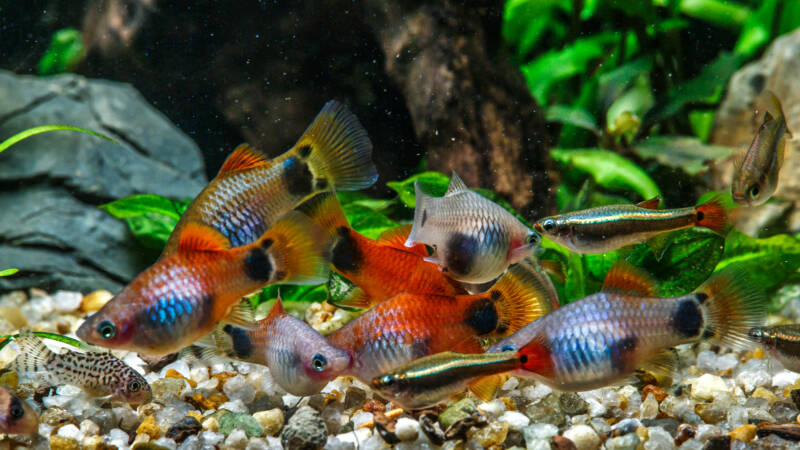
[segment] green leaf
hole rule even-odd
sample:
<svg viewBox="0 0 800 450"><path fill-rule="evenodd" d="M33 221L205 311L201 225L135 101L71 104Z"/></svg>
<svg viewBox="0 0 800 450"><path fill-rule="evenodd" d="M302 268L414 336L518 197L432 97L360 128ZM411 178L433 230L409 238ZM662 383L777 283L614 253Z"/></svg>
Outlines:
<svg viewBox="0 0 800 450"><path fill-rule="evenodd" d="M320 302L324 301L329 297L324 285L272 285L267 287L256 297L257 301L256 305L271 300L276 299L280 292L281 299L286 302Z"/></svg>
<svg viewBox="0 0 800 450"><path fill-rule="evenodd" d="M336 194L341 206L353 204L365 207L374 211L384 213L397 204L397 199L385 199L373 198L361 192L353 191L338 191Z"/></svg>
<svg viewBox="0 0 800 450"><path fill-rule="evenodd" d="M564 292L565 296L564 303L571 302L585 297L587 293L584 272L584 264L581 255L573 252L570 252L567 259L566 280L564 288Z"/></svg>
<svg viewBox="0 0 800 450"><path fill-rule="evenodd" d="M403 181L393 181L387 182L387 186L397 192L401 202L410 208L415 208L415 197L414 182L419 180L422 185L422 189L427 193L434 196L441 196L446 192L450 177L438 172L427 171L413 176Z"/></svg>
<svg viewBox="0 0 800 450"><path fill-rule="evenodd" d="M564 105L554 105L547 108L546 120L552 122L558 122L572 125L589 130L597 134L601 133L595 119L588 111L578 107L572 107Z"/></svg>
<svg viewBox="0 0 800 450"><path fill-rule="evenodd" d="M517 47L517 53L519 57L526 55L548 31L555 31L559 35L563 35L566 29L555 17L558 11L571 11L571 2L567 0L510 0L505 3L503 18L502 33L506 42Z"/></svg>
<svg viewBox="0 0 800 450"><path fill-rule="evenodd" d="M119 143L111 138L103 134L87 129L67 125L51 124L34 127L24 130L12 136L0 143L0 153L15 144L34 135L46 132L55 131L74 131L89 134L109 141L115 144Z"/></svg>
<svg viewBox="0 0 800 450"><path fill-rule="evenodd" d="M712 131L716 112L712 110L695 110L689 112L689 122L695 135L704 143L708 142Z"/></svg>
<svg viewBox="0 0 800 450"><path fill-rule="evenodd" d="M38 66L38 71L39 75L47 75L63 73L74 70L83 59L85 55L85 49L80 31L73 28L65 28L55 32L51 39L50 45L45 53L40 60Z"/></svg>
<svg viewBox="0 0 800 450"><path fill-rule="evenodd" d="M777 0L762 0L761 6L753 13L749 16L742 29L735 47L734 52L748 58L752 56L770 40L773 24L779 5L783 1Z"/></svg>
<svg viewBox="0 0 800 450"><path fill-rule="evenodd" d="M729 266L733 266L750 276L759 288L767 291L776 289L791 276L797 276L800 269L800 240L790 235L778 235L767 238L758 239L750 237L733 229L727 237L723 256L715 270L720 270Z"/></svg>
<svg viewBox="0 0 800 450"><path fill-rule="evenodd" d="M10 276L15 274L19 272L19 269L15 268L10 268L6 269L0 270L0 277Z"/></svg>
<svg viewBox="0 0 800 450"><path fill-rule="evenodd" d="M70 337L55 333L34 331L33 335L43 339L48 339L53 340L67 344L80 349L89 350L92 348L80 340L78 340ZM0 350L1 350L14 339L20 337L20 334L0 334L0 339L5 339L0 344Z"/></svg>
<svg viewBox="0 0 800 450"><path fill-rule="evenodd" d="M692 291L709 277L722 256L724 239L720 236L704 228L695 227L674 232L662 238L666 242L664 246L654 251L648 244L641 244L635 247L626 258L626 260L650 273L659 283L660 296L671 297L682 295Z"/></svg>
<svg viewBox="0 0 800 450"><path fill-rule="evenodd" d="M384 232L388 230L399 226L400 224L373 210L364 206L357 204L349 204L342 207L352 228L368 238L375 239Z"/></svg>
<svg viewBox="0 0 800 450"><path fill-rule="evenodd" d="M800 27L800 1L796 0L790 0L783 2L783 4L779 20L778 35L790 32Z"/></svg>
<svg viewBox="0 0 800 450"><path fill-rule="evenodd" d="M628 132L635 134L641 117L653 106L654 100L651 87L647 76L641 75L633 86L615 100L608 109L606 115L606 128L609 134L616 135ZM627 113L634 117L635 127L624 127L625 121L620 119Z"/></svg>
<svg viewBox="0 0 800 450"><path fill-rule="evenodd" d="M145 247L156 250L162 250L165 244L178 221L190 202L186 201L174 201L154 194L144 194L131 196L102 205L98 207L116 218L124 220L137 240Z"/></svg>
<svg viewBox="0 0 800 450"><path fill-rule="evenodd" d="M651 178L633 162L622 156L609 150L597 149L553 149L550 154L554 160L564 165L569 166L591 175L598 185L608 189L627 190L634 190L646 200L661 195L659 188Z"/></svg>
<svg viewBox="0 0 800 450"><path fill-rule="evenodd" d="M682 169L688 174L693 175L706 171L709 162L716 162L726 159L732 154L733 150L727 147L715 146L703 144L699 139L688 136L658 136L647 138L636 143L634 149L636 154L641 157L654 159L664 166Z"/></svg>
<svg viewBox="0 0 800 450"><path fill-rule="evenodd" d="M751 14L751 10L744 6L730 1L716 0L681 0L678 4L678 10L686 15L721 27L736 28L741 27ZM667 3L669 0L657 0L657 3Z"/></svg>

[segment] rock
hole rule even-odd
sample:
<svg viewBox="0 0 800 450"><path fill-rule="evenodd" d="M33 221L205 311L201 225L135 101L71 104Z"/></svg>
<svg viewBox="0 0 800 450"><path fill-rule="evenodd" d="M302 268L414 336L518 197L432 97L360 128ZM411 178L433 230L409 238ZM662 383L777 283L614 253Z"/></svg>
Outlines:
<svg viewBox="0 0 800 450"><path fill-rule="evenodd" d="M79 428L81 433L85 436L92 436L99 435L100 431L100 427L94 422L92 420L86 419L81 422Z"/></svg>
<svg viewBox="0 0 800 450"><path fill-rule="evenodd" d="M596 432L590 426L584 425L575 425L565 431L562 435L566 438L573 442L578 450L593 450L598 448L600 444L600 439Z"/></svg>
<svg viewBox="0 0 800 450"><path fill-rule="evenodd" d="M475 402L470 397L466 397L454 403L453 403L440 414L438 420L442 427L446 429L456 422L472 415L476 410Z"/></svg>
<svg viewBox="0 0 800 450"><path fill-rule="evenodd" d="M68 423L77 423L73 414L70 412L64 409L56 407L50 407L40 415L40 423L46 424L53 427Z"/></svg>
<svg viewBox="0 0 800 450"><path fill-rule="evenodd" d="M712 400L718 392L729 392L730 389L723 379L719 376L708 374L704 374L692 382L691 396L701 400Z"/></svg>
<svg viewBox="0 0 800 450"><path fill-rule="evenodd" d="M141 247L131 237L126 225L95 207L108 201L135 194L152 193L174 198L191 198L204 186L205 180L202 158L196 145L153 108L129 85L71 75L44 77L26 76L0 70L0 135L4 138L31 127L51 123L69 124L98 131L114 138L118 144L77 132L49 132L24 140L0 155L0 183L11 183L22 188L0 191L0 209L16 213L0 216L0 233L4 238L0 251L0 267L18 267L23 276L0 278L0 291L33 287L44 287L84 292L104 289L114 292L150 263L156 255L143 253Z"/></svg>
<svg viewBox="0 0 800 450"><path fill-rule="evenodd" d="M170 426L165 435L167 437L179 443L183 441L190 436L199 433L202 429L201 423L194 417L187 416L178 422L171 426Z"/></svg>
<svg viewBox="0 0 800 450"><path fill-rule="evenodd" d="M499 417L506 410L506 406L504 402L499 399L496 399L489 402L482 403L477 406L477 410L492 417Z"/></svg>
<svg viewBox="0 0 800 450"><path fill-rule="evenodd" d="M606 450L635 450L639 442L638 436L634 433L629 433L622 436L611 438L605 442L605 446Z"/></svg>
<svg viewBox="0 0 800 450"><path fill-rule="evenodd" d="M726 435L727 436L714 436L709 439L703 448L703 450L731 450L731 437Z"/></svg>
<svg viewBox="0 0 800 450"><path fill-rule="evenodd" d="M305 406L298 409L295 413L288 421L281 434L281 442L285 449L308 450L319 449L323 447L327 439L327 431L325 425L318 412L312 408Z"/></svg>
<svg viewBox="0 0 800 450"><path fill-rule="evenodd" d="M508 423L503 422L493 422L481 428L474 427L469 429L466 434L468 439L477 441L482 446L486 448L503 443L506 439L509 429Z"/></svg>
<svg viewBox="0 0 800 450"><path fill-rule="evenodd" d="M366 400L366 393L363 389L352 387L346 391L344 403L344 408L349 409L359 407L363 405Z"/></svg>
<svg viewBox="0 0 800 450"><path fill-rule="evenodd" d="M530 423L530 419L523 414L515 411L506 411L498 420L508 423L510 429L516 431L522 431Z"/></svg>
<svg viewBox="0 0 800 450"><path fill-rule="evenodd" d="M654 419L658 415L659 409L659 404L654 394L650 392L646 397L642 403L640 407L640 417L643 419Z"/></svg>
<svg viewBox="0 0 800 450"><path fill-rule="evenodd" d="M98 436L90 436L85 438L81 442L81 448L84 450L110 450L113 448L106 444L102 437Z"/></svg>
<svg viewBox="0 0 800 450"><path fill-rule="evenodd" d="M755 438L756 434L756 425L747 424L738 427L729 433L732 439L744 442L750 442Z"/></svg>
<svg viewBox="0 0 800 450"><path fill-rule="evenodd" d="M402 417L397 420L395 427L395 436L402 441L412 441L418 439L420 427L419 422L413 419L405 417Z"/></svg>
<svg viewBox="0 0 800 450"><path fill-rule="evenodd" d="M576 393L570 392L564 392L560 394L558 399L559 405L564 413L572 415L583 414L588 411L588 403Z"/></svg>
<svg viewBox="0 0 800 450"><path fill-rule="evenodd" d="M557 436L552 437L553 448L556 450L577 450L575 443L568 438L561 436Z"/></svg>
<svg viewBox="0 0 800 450"><path fill-rule="evenodd" d="M225 447L237 449L245 449L248 443L248 437L246 434L246 432L240 429L235 429L229 434L224 443Z"/></svg>
<svg viewBox="0 0 800 450"><path fill-rule="evenodd" d="M644 444L644 450L670 450L675 447L673 437L661 427L648 427L648 439Z"/></svg>
<svg viewBox="0 0 800 450"><path fill-rule="evenodd" d="M161 378L151 384L151 388L153 399L165 403L172 401L180 397L181 394L186 387L186 380L175 378Z"/></svg>
<svg viewBox="0 0 800 450"><path fill-rule="evenodd" d="M56 313L67 313L75 311L80 307L83 296L79 292L61 291L57 291L52 295L52 299Z"/></svg>
<svg viewBox="0 0 800 450"><path fill-rule="evenodd" d="M275 408L270 410L257 412L253 414L253 418L258 422L267 436L276 436L283 426L284 422L284 417L283 412L280 408Z"/></svg>
<svg viewBox="0 0 800 450"><path fill-rule="evenodd" d="M254 417L246 413L231 413L222 416L219 420L219 431L225 435L228 436L233 430L238 429L244 430L248 437L261 437L264 433L264 429Z"/></svg>
<svg viewBox="0 0 800 450"><path fill-rule="evenodd" d="M80 445L78 441L74 438L70 438L58 435L54 435L49 437L51 450L80 450Z"/></svg>
<svg viewBox="0 0 800 450"><path fill-rule="evenodd" d="M715 122L710 143L717 145L723 145L738 149L747 148L763 118L763 114L755 115L753 110L757 108L756 99L766 89L772 90L781 101L787 120L787 126L790 131L800 130L800 94L794 87L794 83L800 76L800 31L795 31L776 39L765 52L761 59L742 68L733 75L726 90L726 95L715 117ZM795 139L786 143L784 162L774 197L790 201L793 205L793 211L787 221L792 232L796 232L800 227L800 179L797 175L800 171L800 141ZM715 167L712 173L713 189L722 189L729 192L732 175L733 158ZM742 208L741 215L736 222L758 222L764 214L764 208Z"/></svg>
<svg viewBox="0 0 800 450"><path fill-rule="evenodd" d="M161 434L161 430L153 416L147 416L142 422L136 429L136 434L145 434L149 436L151 440L157 439Z"/></svg>

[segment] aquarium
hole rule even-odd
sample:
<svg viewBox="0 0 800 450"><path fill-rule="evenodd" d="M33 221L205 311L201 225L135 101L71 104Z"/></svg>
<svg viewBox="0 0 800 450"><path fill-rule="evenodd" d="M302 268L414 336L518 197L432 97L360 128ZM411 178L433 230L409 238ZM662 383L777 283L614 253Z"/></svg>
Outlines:
<svg viewBox="0 0 800 450"><path fill-rule="evenodd" d="M232 449L487 449L668 450L797 448L800 442L800 142L800 4L795 0L509 0L493 1L168 2L161 0L0 0L0 448L181 450Z"/></svg>

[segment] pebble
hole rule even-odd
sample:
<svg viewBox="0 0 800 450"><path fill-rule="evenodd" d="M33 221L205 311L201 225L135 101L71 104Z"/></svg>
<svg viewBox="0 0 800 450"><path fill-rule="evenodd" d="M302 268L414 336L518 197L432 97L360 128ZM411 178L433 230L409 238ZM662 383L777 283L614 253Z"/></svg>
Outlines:
<svg viewBox="0 0 800 450"><path fill-rule="evenodd" d="M419 435L420 426L418 421L407 417L400 417L395 424L395 436L402 441L413 441L417 439Z"/></svg>
<svg viewBox="0 0 800 450"><path fill-rule="evenodd" d="M210 431L203 431L199 436L200 441L203 445L207 445L214 446L222 442L225 436L221 433Z"/></svg>
<svg viewBox="0 0 800 450"><path fill-rule="evenodd" d="M507 411L500 416L498 420L508 423L509 429L516 431L522 431L530 423L530 419L522 413L515 411Z"/></svg>
<svg viewBox="0 0 800 450"><path fill-rule="evenodd" d="M500 416L504 413L506 409L506 405L501 399L496 399L489 402L484 402L477 406L477 409L483 413L495 418Z"/></svg>
<svg viewBox="0 0 800 450"><path fill-rule="evenodd" d="M202 429L205 430L214 432L219 431L219 424L218 420L214 417L212 417L205 419L202 423Z"/></svg>
<svg viewBox="0 0 800 450"><path fill-rule="evenodd" d="M469 397L466 397L452 404L440 414L438 420L442 427L442 428L446 429L452 424L472 415L476 409L474 400Z"/></svg>
<svg viewBox="0 0 800 450"><path fill-rule="evenodd" d="M660 427L647 427L648 434L648 438L644 445L644 450L670 450L675 447L672 435Z"/></svg>
<svg viewBox="0 0 800 450"><path fill-rule="evenodd" d="M253 418L258 422L267 436L276 436L283 426L284 422L284 417L283 412L280 408L275 408L270 410L257 412L253 414Z"/></svg>
<svg viewBox="0 0 800 450"><path fill-rule="evenodd" d="M98 290L90 293L83 297L81 301L80 308L81 312L92 312L100 309L113 297L112 293L106 290Z"/></svg>
<svg viewBox="0 0 800 450"><path fill-rule="evenodd" d="M201 424L195 417L187 416L178 422L171 426L170 426L165 435L168 438L172 439L177 442L182 442L190 436L198 433L203 429Z"/></svg>
<svg viewBox="0 0 800 450"><path fill-rule="evenodd" d="M224 443L225 447L228 447L236 449L245 449L248 443L248 437L244 430L236 429L231 432L226 439Z"/></svg>
<svg viewBox="0 0 800 450"><path fill-rule="evenodd" d="M729 387L721 377L710 374L704 374L693 381L691 385L691 394L693 398L709 401L714 399L715 395L719 392L729 392Z"/></svg>
<svg viewBox="0 0 800 450"><path fill-rule="evenodd" d="M639 437L634 433L629 433L624 435L608 439L605 443L605 450L635 450L640 442Z"/></svg>
<svg viewBox="0 0 800 450"><path fill-rule="evenodd" d="M474 427L470 428L467 432L467 438L470 440L474 440L483 447L486 448L503 443L506 439L509 428L508 424L504 422L492 422L482 428Z"/></svg>
<svg viewBox="0 0 800 450"><path fill-rule="evenodd" d="M322 448L325 444L327 439L327 430L323 421L317 411L307 406L303 406L296 411L289 419L281 434L281 440L282 444L285 448L309 450Z"/></svg>
<svg viewBox="0 0 800 450"><path fill-rule="evenodd" d="M228 437L234 430L242 430L246 433L248 437L259 437L264 434L264 430L257 420L252 416L246 413L232 413L223 415L219 420L219 431Z"/></svg>
<svg viewBox="0 0 800 450"><path fill-rule="evenodd" d="M110 450L110 448L105 442L103 438L99 436L88 436L81 440L81 448L84 450Z"/></svg>
<svg viewBox="0 0 800 450"><path fill-rule="evenodd" d="M575 425L563 432L562 436L572 441L578 450L593 450L598 448L600 444L600 439L594 429L586 425Z"/></svg>
<svg viewBox="0 0 800 450"><path fill-rule="evenodd" d="M52 297L52 301L55 312L60 313L66 313L76 311L81 305L83 297L80 293L67 291L56 291Z"/></svg>
<svg viewBox="0 0 800 450"><path fill-rule="evenodd" d="M653 393L649 393L642 403L640 407L640 418L645 419L654 419L658 415L659 411L659 404L654 394Z"/></svg>
<svg viewBox="0 0 800 450"><path fill-rule="evenodd" d="M53 435L49 437L50 450L80 450L80 445L78 441L74 438L61 436L62 435Z"/></svg>
<svg viewBox="0 0 800 450"><path fill-rule="evenodd" d="M746 425L742 425L736 428L729 433L732 439L744 442L750 442L755 438L756 434L756 425L747 424Z"/></svg>
<svg viewBox="0 0 800 450"><path fill-rule="evenodd" d="M576 393L570 392L564 392L559 394L558 401L559 405L564 413L572 415L586 413L588 410L588 403Z"/></svg>
<svg viewBox="0 0 800 450"><path fill-rule="evenodd" d="M136 429L137 436L139 434L144 434L149 436L151 440L157 439L161 434L161 430L153 416L147 416Z"/></svg>

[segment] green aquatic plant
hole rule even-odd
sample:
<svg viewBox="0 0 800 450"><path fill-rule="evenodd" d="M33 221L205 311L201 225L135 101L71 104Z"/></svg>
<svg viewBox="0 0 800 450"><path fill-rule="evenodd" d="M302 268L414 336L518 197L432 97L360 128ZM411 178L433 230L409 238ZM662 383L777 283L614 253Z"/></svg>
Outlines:
<svg viewBox="0 0 800 450"><path fill-rule="evenodd" d="M10 268L6 269L0 270L0 277L10 276L15 274L19 272L19 269L15 268Z"/></svg>
<svg viewBox="0 0 800 450"><path fill-rule="evenodd" d="M37 70L40 75L52 75L71 71L75 69L85 57L86 53L86 49L82 37L81 32L73 28L65 28L57 31L53 34L50 44L45 53L39 61Z"/></svg>
<svg viewBox="0 0 800 450"><path fill-rule="evenodd" d="M91 347L79 340L70 337L55 333L34 331L33 334L38 337L45 339L48 339L64 343L80 349L88 350ZM0 343L0 350L1 350L12 341L20 336L20 334L0 334L0 339L4 339Z"/></svg>
<svg viewBox="0 0 800 450"><path fill-rule="evenodd" d="M72 131L79 132L95 136L109 141L118 145L118 142L112 138L101 133L88 129L67 125L51 124L34 127L24 130L0 142L0 153L17 143L23 140L42 133L56 131Z"/></svg>

